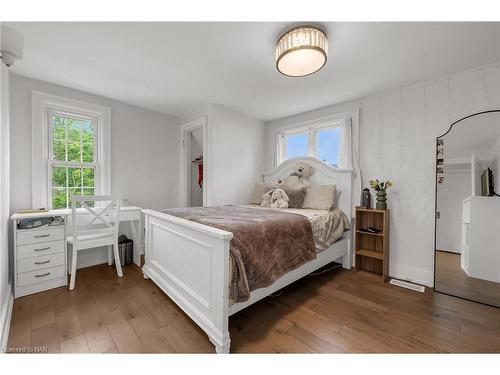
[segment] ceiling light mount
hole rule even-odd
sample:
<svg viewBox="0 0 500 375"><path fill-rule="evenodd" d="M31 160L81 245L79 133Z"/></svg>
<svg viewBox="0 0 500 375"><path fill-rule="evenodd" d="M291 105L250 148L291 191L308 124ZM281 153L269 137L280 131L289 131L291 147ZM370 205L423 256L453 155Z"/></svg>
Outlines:
<svg viewBox="0 0 500 375"><path fill-rule="evenodd" d="M310 75L320 70L327 63L328 49L328 42L326 32L316 26L308 25L301 25L290 29L283 34L278 40L276 47L276 67L280 73L287 76L294 77L301 77Z"/></svg>

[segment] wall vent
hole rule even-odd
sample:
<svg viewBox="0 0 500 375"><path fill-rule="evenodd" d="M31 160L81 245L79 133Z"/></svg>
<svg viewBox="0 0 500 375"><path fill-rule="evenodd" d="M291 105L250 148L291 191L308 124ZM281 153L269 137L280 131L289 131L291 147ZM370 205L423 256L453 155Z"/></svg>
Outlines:
<svg viewBox="0 0 500 375"><path fill-rule="evenodd" d="M425 289L425 287L423 286L404 281L396 279L392 279L390 280L390 284L391 284L401 287L424 293Z"/></svg>

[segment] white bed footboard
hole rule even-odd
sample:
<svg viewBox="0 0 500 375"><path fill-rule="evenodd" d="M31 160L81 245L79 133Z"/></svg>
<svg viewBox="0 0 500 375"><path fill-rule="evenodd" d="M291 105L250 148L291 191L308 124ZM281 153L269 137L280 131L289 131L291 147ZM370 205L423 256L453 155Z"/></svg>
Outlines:
<svg viewBox="0 0 500 375"><path fill-rule="evenodd" d="M145 217L145 264L143 268L144 277L152 279L187 315L206 332L210 340L214 345L218 353L229 353L230 339L228 328L229 288L229 250L232 233L193 222L151 210L143 210Z"/></svg>
<svg viewBox="0 0 500 375"><path fill-rule="evenodd" d="M229 255L232 233L152 210L147 209L142 211L145 216L145 264L143 268L144 276L151 279L197 324L205 331L219 353L228 353L230 345L228 326L229 315L233 314L321 267L342 257L343 268L351 269L352 259L350 233L327 249L320 253L316 259L284 275L270 286L252 291L249 301L229 306ZM351 219L352 202L351 198L352 170L338 169L312 157L291 158L282 163L273 172L263 175L263 180L267 182L287 177L294 170L296 162L306 162L314 168L315 172L309 181L313 185L335 184L337 188L337 205Z"/></svg>

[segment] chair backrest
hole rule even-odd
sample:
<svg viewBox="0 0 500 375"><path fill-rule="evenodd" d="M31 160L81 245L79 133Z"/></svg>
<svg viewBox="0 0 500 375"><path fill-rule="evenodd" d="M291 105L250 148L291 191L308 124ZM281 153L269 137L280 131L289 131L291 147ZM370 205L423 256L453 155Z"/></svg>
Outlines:
<svg viewBox="0 0 500 375"><path fill-rule="evenodd" d="M116 196L97 196L73 195L70 197L72 213L72 229L74 241L78 241L78 236L80 235L101 233L108 234L117 238L118 234L120 219L120 215L121 199ZM79 207L85 211L81 214L76 212Z"/></svg>

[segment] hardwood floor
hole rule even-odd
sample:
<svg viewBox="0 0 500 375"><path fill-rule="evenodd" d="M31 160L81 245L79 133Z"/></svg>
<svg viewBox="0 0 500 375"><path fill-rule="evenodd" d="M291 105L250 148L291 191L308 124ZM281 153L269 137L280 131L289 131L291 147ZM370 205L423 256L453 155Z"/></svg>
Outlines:
<svg viewBox="0 0 500 375"><path fill-rule="evenodd" d="M460 266L460 254L437 250L436 253L436 290L446 293L500 307L500 283L489 281L467 276Z"/></svg>
<svg viewBox="0 0 500 375"><path fill-rule="evenodd" d="M267 298L230 318L231 349L233 353L294 353L381 352L389 353L408 352L500 352L500 310L426 290L423 294L385 284L369 275L339 269L320 275L307 277L284 289L279 295ZM102 265L78 271L76 289L59 288L15 300L8 347L45 347L50 352L79 353L212 353L213 347L204 333L150 280L143 280L141 270L133 264L124 268L124 278L117 278L113 267Z"/></svg>

